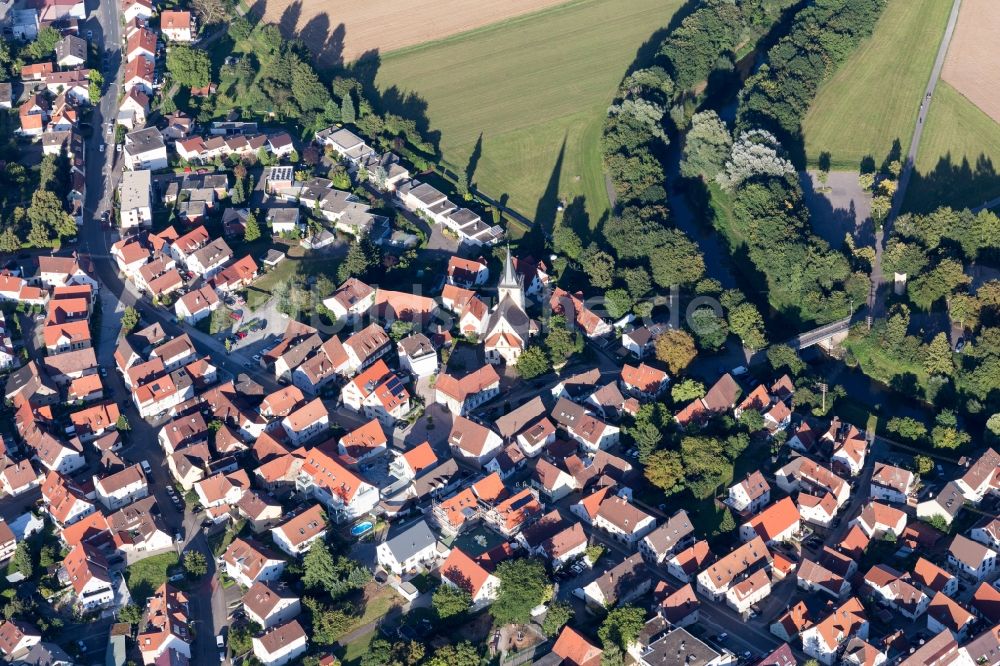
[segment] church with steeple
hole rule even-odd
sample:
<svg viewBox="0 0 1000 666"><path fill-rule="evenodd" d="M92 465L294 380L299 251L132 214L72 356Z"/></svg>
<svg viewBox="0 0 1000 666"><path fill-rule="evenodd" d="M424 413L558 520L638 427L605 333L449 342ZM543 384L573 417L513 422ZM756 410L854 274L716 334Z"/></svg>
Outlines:
<svg viewBox="0 0 1000 666"><path fill-rule="evenodd" d="M492 364L504 363L515 364L528 343L528 339L537 332L537 324L526 314L523 278L514 268L509 246L508 246L502 275L497 286L497 302L490 314L485 329L485 355L488 362Z"/></svg>

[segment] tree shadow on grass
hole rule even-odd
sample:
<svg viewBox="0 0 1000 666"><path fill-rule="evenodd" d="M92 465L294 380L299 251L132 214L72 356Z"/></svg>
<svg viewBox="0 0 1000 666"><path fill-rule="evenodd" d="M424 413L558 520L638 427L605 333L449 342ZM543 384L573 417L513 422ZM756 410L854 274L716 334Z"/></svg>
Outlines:
<svg viewBox="0 0 1000 666"><path fill-rule="evenodd" d="M977 158L974 166L964 157L960 163L955 163L950 153L940 158L932 172L922 173L915 169L912 173L903 207L904 212L928 213L942 206L949 206L959 209L967 207L974 208L1000 196L1000 176L997 172L991 158L982 153Z"/></svg>

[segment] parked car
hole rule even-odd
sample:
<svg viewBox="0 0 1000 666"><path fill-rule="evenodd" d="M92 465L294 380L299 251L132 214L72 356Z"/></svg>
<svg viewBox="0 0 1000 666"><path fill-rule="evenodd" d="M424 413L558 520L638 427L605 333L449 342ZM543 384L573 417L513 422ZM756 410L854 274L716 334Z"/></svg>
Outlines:
<svg viewBox="0 0 1000 666"><path fill-rule="evenodd" d="M141 467L146 474L152 474L152 469L150 463L146 460L142 460L140 463Z"/></svg>

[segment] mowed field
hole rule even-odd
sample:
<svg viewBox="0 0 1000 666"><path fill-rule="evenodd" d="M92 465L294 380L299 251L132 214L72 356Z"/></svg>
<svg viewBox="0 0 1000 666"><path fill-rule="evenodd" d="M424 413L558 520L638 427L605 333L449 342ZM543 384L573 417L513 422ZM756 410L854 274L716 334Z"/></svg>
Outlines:
<svg viewBox="0 0 1000 666"><path fill-rule="evenodd" d="M655 31L667 25L682 0L580 0L439 42L385 55L376 82L383 91L393 86L426 100L430 127L441 131L441 150L448 166L457 171L465 171L481 135L481 153L471 180L483 192L495 198L509 197L508 205L532 219L544 193L556 192L568 200L583 195L593 225L608 208L599 142L603 120L617 87L639 48Z"/></svg>
<svg viewBox="0 0 1000 666"><path fill-rule="evenodd" d="M1000 195L1000 176L996 175L1000 167L1000 125L947 82L941 81L937 86L927 119L916 161L916 168L909 186L904 206L905 210L926 211L942 205L949 205L956 208L977 206Z"/></svg>
<svg viewBox="0 0 1000 666"><path fill-rule="evenodd" d="M803 122L806 153L809 163L815 165L823 151L830 152L834 169L857 169L863 158L870 155L880 165L898 138L904 152L908 148L919 110L922 93L927 83L952 4L944 0L890 0L871 38L865 41L831 79L823 85Z"/></svg>
<svg viewBox="0 0 1000 666"><path fill-rule="evenodd" d="M508 0L489 2L478 2L474 0L290 0L262 0L257 3L247 0L265 21L279 24L288 37L301 38L322 60L338 60L351 61L369 50L385 52L438 39L566 2L566 0Z"/></svg>
<svg viewBox="0 0 1000 666"><path fill-rule="evenodd" d="M1000 122L1000 32L1000 4L995 0L964 0L942 73L943 79L995 121Z"/></svg>

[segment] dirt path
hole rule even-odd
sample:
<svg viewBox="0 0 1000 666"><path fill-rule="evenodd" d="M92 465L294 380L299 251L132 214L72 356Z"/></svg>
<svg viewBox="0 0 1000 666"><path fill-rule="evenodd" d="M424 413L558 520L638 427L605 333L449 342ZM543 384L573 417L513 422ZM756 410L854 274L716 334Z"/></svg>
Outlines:
<svg viewBox="0 0 1000 666"><path fill-rule="evenodd" d="M501 2L478 2L467 0L367 0L360 2L353 0L262 0L254 5L254 10L262 14L264 20L279 24L284 35L302 38L322 62L351 61L366 52L374 50L384 53L446 37L522 15L566 3L568 0L505 0Z"/></svg>

